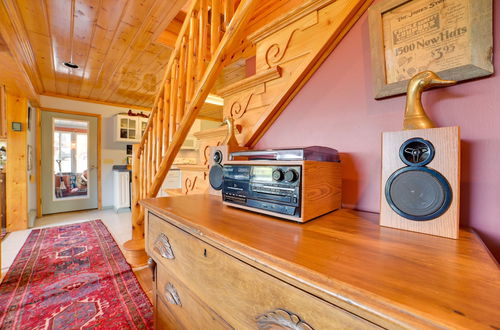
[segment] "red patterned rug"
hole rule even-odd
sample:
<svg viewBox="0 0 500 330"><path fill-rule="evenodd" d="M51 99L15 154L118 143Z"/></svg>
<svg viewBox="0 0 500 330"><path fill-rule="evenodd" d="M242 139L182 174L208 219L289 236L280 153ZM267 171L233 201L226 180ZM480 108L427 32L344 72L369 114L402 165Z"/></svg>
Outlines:
<svg viewBox="0 0 500 330"><path fill-rule="evenodd" d="M8 233L4 230L6 229L2 229L0 232L0 241L2 241L7 235Z"/></svg>
<svg viewBox="0 0 500 330"><path fill-rule="evenodd" d="M97 220L76 224L33 230L9 270L0 287L0 329L152 329L153 319L152 306L119 248L102 221Z"/></svg>

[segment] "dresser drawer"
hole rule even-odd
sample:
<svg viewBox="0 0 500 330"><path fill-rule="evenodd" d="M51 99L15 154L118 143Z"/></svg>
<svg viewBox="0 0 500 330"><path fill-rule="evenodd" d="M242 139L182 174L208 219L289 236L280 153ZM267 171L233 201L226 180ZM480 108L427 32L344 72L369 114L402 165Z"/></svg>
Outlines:
<svg viewBox="0 0 500 330"><path fill-rule="evenodd" d="M347 311L320 299L256 268L206 243L150 213L148 220L148 248L153 257L167 268L169 273L178 278L205 303L210 305L215 312L236 328L270 328L282 326L321 329L344 328L376 328L374 324L356 316ZM155 247L155 241L167 242L172 254L162 253L161 248ZM157 281L162 281L160 273Z"/></svg>
<svg viewBox="0 0 500 330"><path fill-rule="evenodd" d="M156 297L155 316L156 321L155 325L155 329L233 329L225 321L198 298L180 281L173 276L161 265L157 265Z"/></svg>

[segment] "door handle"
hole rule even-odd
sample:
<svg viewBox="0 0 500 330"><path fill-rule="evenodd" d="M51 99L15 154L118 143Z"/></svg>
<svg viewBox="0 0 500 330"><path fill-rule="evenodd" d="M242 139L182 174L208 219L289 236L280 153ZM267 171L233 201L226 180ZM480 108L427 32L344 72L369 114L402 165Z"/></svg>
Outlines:
<svg viewBox="0 0 500 330"><path fill-rule="evenodd" d="M99 168L95 165L91 165L90 167L90 171L91 170Z"/></svg>

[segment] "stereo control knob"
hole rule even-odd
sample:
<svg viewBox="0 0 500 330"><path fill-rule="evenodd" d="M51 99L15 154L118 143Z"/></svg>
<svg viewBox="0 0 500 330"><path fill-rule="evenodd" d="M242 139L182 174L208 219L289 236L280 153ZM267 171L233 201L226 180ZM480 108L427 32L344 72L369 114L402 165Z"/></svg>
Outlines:
<svg viewBox="0 0 500 330"><path fill-rule="evenodd" d="M272 178L276 181L282 181L284 177L284 175L283 170L279 169L275 169L272 174Z"/></svg>
<svg viewBox="0 0 500 330"><path fill-rule="evenodd" d="M298 178L299 177L297 171L293 169L289 169L285 174L284 177L285 181L290 182L295 182Z"/></svg>

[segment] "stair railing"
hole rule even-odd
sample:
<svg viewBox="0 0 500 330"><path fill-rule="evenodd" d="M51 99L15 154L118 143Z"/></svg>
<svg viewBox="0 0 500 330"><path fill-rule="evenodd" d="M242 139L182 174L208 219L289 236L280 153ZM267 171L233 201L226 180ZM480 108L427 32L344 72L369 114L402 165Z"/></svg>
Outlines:
<svg viewBox="0 0 500 330"><path fill-rule="evenodd" d="M132 185L133 196L132 201L132 240L136 244L125 244L125 249L132 246L138 246L137 241L144 240L144 214L138 200L156 196L173 162L211 89L214 85L225 60L241 39L246 23L250 17L258 0L194 0L189 9L184 23L181 29L173 52L167 65L165 75L158 93L143 136L140 143L133 148Z"/></svg>

